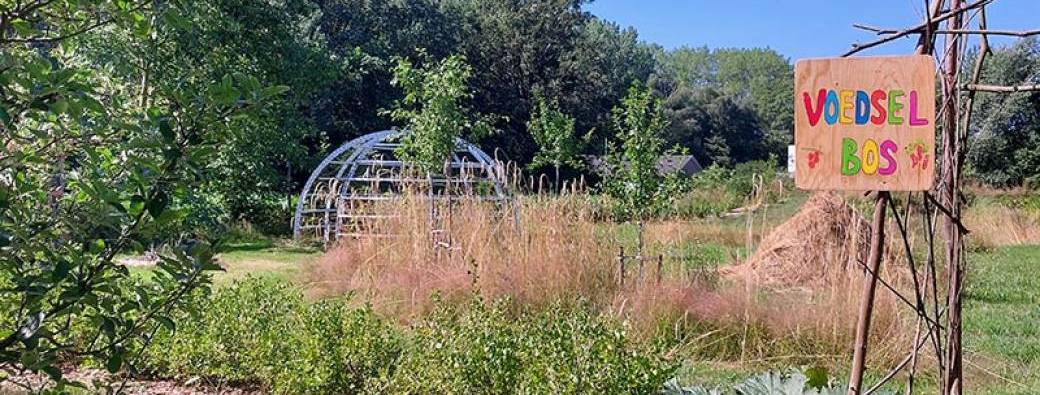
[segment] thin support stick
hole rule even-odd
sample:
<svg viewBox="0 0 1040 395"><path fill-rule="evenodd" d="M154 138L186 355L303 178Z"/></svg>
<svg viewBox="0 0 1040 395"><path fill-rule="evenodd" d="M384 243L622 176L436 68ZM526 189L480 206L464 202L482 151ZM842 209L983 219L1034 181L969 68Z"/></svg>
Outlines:
<svg viewBox="0 0 1040 395"><path fill-rule="evenodd" d="M625 258L624 247L620 245L618 255L617 260L618 258L618 284L619 288L624 288L625 266Z"/></svg>
<svg viewBox="0 0 1040 395"><path fill-rule="evenodd" d="M887 373L884 377L862 394L867 395L871 395L892 379L909 364L915 363L917 353L925 343L924 339L915 338L913 350L894 368ZM922 322L919 318L918 322L919 328Z"/></svg>
<svg viewBox="0 0 1040 395"><path fill-rule="evenodd" d="M944 14L933 13L931 20L921 24L892 34L871 42L859 44L853 44L853 48L846 52L843 56L850 56L861 51L886 43L911 34L918 34L927 33L926 26L929 23L936 24L947 20L951 18L958 17L965 12L988 4L995 0L981 0L962 7L958 3L958 7L951 6L950 10Z"/></svg>
<svg viewBox="0 0 1040 395"><path fill-rule="evenodd" d="M659 254L658 257L657 264L656 281L659 285L660 281L661 283L663 266L664 256L663 254Z"/></svg>
<svg viewBox="0 0 1040 395"><path fill-rule="evenodd" d="M906 395L912 395L913 393L914 382L917 365L917 361L920 350L920 346L924 343L921 338L922 321L919 317L915 330L914 341L915 347L912 352L912 358L910 362L910 365L907 376L907 380ZM928 333L931 333L930 329Z"/></svg>
<svg viewBox="0 0 1040 395"><path fill-rule="evenodd" d="M984 85L985 84L963 84L963 89L970 91L990 92L1009 93L1021 92L1040 91L1040 84L1027 84L1012 86Z"/></svg>
<svg viewBox="0 0 1040 395"><path fill-rule="evenodd" d="M884 250L884 226L886 210L890 197L890 193L886 191L879 191L877 197L874 209L871 236L871 242L868 260L868 277L864 285L857 327L852 366L847 395L859 395L863 379L868 341L869 327L874 303L878 274Z"/></svg>
<svg viewBox="0 0 1040 395"><path fill-rule="evenodd" d="M928 248L926 272L926 283L931 300L935 319L940 320L937 275L935 252L935 227L936 223L932 214L932 208L926 191L922 203L923 207L922 214L924 221L924 228L926 240ZM940 383L943 382L944 365L942 355L942 346L941 329L937 326L930 329L937 365L938 374Z"/></svg>

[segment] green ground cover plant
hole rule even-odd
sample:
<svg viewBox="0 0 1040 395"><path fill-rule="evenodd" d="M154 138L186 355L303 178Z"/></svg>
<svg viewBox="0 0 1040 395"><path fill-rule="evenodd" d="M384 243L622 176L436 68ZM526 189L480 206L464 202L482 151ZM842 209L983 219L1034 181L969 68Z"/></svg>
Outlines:
<svg viewBox="0 0 1040 395"><path fill-rule="evenodd" d="M208 307L180 318L176 332L162 331L156 336L155 345L146 355L147 367L155 376L182 378L200 377L212 384L256 385L276 393L652 393L674 374L675 363L666 358L661 348L635 341L624 323L599 313L580 302L557 302L544 309L526 311L505 300L488 304L476 296L468 306L440 303L432 314L404 327L382 319L369 308L352 303L348 297L307 301L299 288L282 281L252 278L237 282L199 301Z"/></svg>

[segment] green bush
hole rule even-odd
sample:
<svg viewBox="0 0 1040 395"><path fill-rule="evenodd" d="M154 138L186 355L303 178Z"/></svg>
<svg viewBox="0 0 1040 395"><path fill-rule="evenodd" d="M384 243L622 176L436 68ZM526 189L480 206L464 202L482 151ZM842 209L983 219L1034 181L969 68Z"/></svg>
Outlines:
<svg viewBox="0 0 1040 395"><path fill-rule="evenodd" d="M704 281L709 284L716 284L719 276L717 269L729 263L733 260L730 249L723 245L712 242L703 243L699 242L679 245L672 253L682 263L681 270L688 276Z"/></svg>
<svg viewBox="0 0 1040 395"><path fill-rule="evenodd" d="M702 218L720 215L741 206L745 200L744 196L733 193L724 188L695 188L677 199L674 204L672 210L672 215L682 218Z"/></svg>
<svg viewBox="0 0 1040 395"><path fill-rule="evenodd" d="M594 312L589 306L557 303L537 312L521 312L511 318L505 309L506 303L502 302L487 307L476 301L471 308L465 310L443 305L426 321L415 329L415 336L393 382L393 391L409 393L656 393L677 367L661 358L661 351L645 345L636 345L629 339L623 324Z"/></svg>
<svg viewBox="0 0 1040 395"><path fill-rule="evenodd" d="M145 360L149 368L159 375L179 377L199 376L223 382L260 384L276 393L327 393L360 392L383 381L391 375L400 351L400 339L392 327L377 318L369 309L350 307L338 298L308 304L299 290L288 284L272 280L249 279L218 291L198 313L182 318L174 333L164 332L157 335L155 347L150 348Z"/></svg>
<svg viewBox="0 0 1040 395"><path fill-rule="evenodd" d="M972 197L970 201L970 205L977 206L1001 205L1009 208L1016 209L1032 214L1040 214L1040 195L1033 191L1025 193L1010 193L987 196Z"/></svg>
<svg viewBox="0 0 1040 395"><path fill-rule="evenodd" d="M160 332L145 357L145 367L156 375L181 378L196 377L228 384L258 384L270 392L300 394L329 393L655 393L675 371L675 365L665 360L659 347L634 343L627 335L625 325L582 304L557 303L535 311L511 312L507 299L487 306L479 298L469 305L440 304L431 315L404 331L378 318L370 309L352 307L339 298L308 303L298 289L285 283L251 278L217 291L198 313L180 318L175 333Z"/></svg>
<svg viewBox="0 0 1040 395"><path fill-rule="evenodd" d="M776 165L776 161L772 158L768 160L759 160L746 162L738 164L733 168L728 184L730 191L747 196L755 192L755 182L759 181L764 189L777 179L779 170Z"/></svg>
<svg viewBox="0 0 1040 395"><path fill-rule="evenodd" d="M756 184L761 184L766 202L777 201L776 188L772 188L778 176L778 170L773 159L741 163L731 169L714 165L693 176L690 181L690 191L676 198L670 213L683 218L716 216L745 205L755 192Z"/></svg>
<svg viewBox="0 0 1040 395"><path fill-rule="evenodd" d="M295 212L295 203L299 199L295 197L289 200L282 194L270 192L270 193L254 194L249 200L249 204L242 207L233 208L232 212L236 213L236 219L246 221L257 231L265 235L276 236L289 236L292 232L290 220Z"/></svg>
<svg viewBox="0 0 1040 395"><path fill-rule="evenodd" d="M709 388L702 386L694 386L684 387L676 380L671 380L666 383L664 388L660 393L664 395L808 395L834 395L845 394L847 389L846 385L833 377L829 377L826 369L816 368L811 368L801 372L794 370L783 372L768 372L753 376L729 389L715 388ZM897 393L886 389L882 389L874 393L889 395Z"/></svg>

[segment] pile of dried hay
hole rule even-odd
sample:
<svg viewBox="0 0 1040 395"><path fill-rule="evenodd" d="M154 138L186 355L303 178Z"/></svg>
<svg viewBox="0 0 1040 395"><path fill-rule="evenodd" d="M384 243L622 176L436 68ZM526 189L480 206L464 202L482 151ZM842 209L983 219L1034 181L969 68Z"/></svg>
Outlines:
<svg viewBox="0 0 1040 395"><path fill-rule="evenodd" d="M812 195L797 214L776 228L761 241L757 250L746 263L732 267L727 274L760 285L770 287L814 287L836 284L840 281L849 279L849 275L863 273L858 262L864 262L868 254L871 224L835 193L817 193Z"/></svg>

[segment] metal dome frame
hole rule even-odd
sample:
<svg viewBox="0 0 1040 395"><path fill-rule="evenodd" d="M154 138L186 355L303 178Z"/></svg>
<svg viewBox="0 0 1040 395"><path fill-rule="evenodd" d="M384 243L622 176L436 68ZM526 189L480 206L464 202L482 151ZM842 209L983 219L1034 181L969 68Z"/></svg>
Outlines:
<svg viewBox="0 0 1040 395"><path fill-rule="evenodd" d="M360 215L344 214L340 207L345 203L391 200L400 196L393 193L372 194L358 187L388 184L402 185L406 183L425 182L430 186L430 199L447 198L451 196L435 196L432 192L434 186L453 184L462 186L461 190L478 199L505 202L509 199L506 193L505 171L501 162L493 159L478 147L462 139L456 139L456 150L444 168L459 171L467 176L454 178L440 174L434 174L425 179L403 178L401 172L409 164L395 158L394 152L400 145L400 139L410 132L406 130L385 130L367 134L344 143L325 157L310 175L300 194L292 223L294 238L299 239L305 231L314 230L317 237L328 243L344 235L341 230L345 222ZM483 182L494 186L487 194L474 193L474 185ZM383 159L386 155L394 159Z"/></svg>

